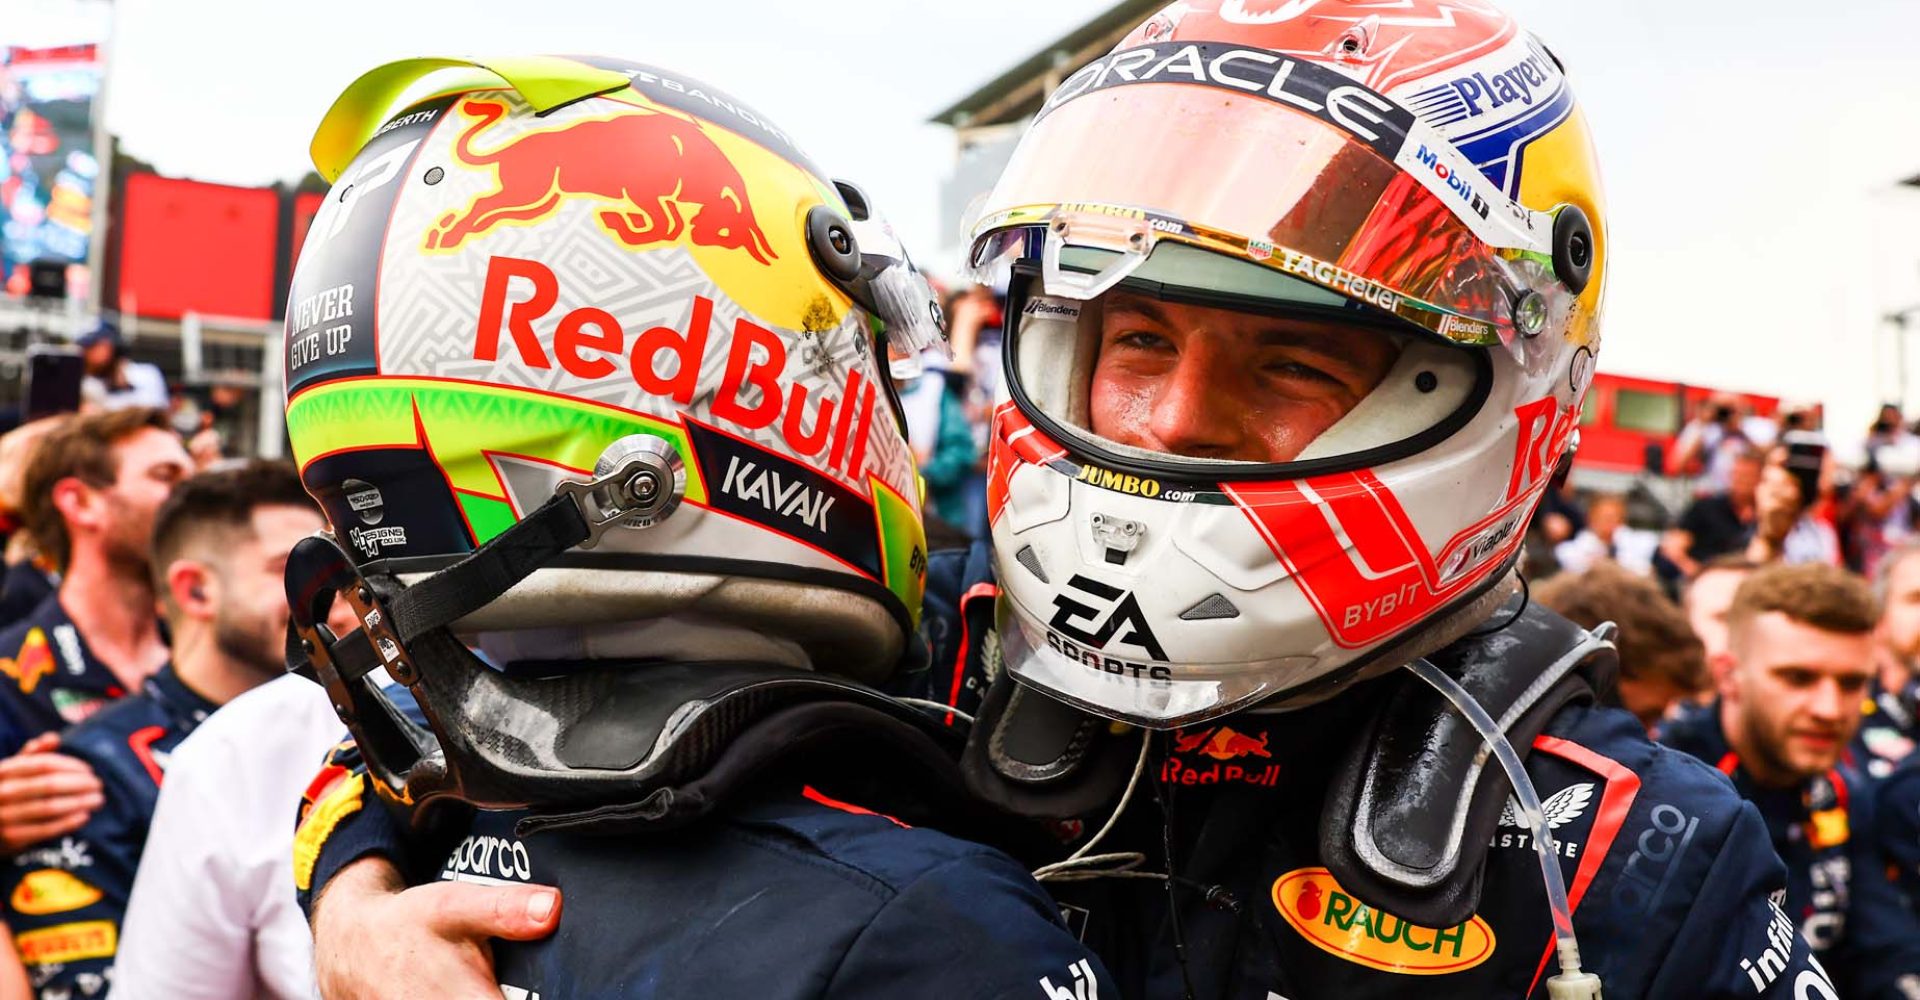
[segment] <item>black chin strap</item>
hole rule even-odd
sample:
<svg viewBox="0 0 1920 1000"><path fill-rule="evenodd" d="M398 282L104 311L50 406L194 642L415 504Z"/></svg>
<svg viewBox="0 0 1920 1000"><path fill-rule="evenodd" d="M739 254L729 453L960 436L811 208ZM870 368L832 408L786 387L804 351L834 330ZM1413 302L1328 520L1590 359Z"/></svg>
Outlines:
<svg viewBox="0 0 1920 1000"><path fill-rule="evenodd" d="M566 551L598 537L571 493L563 491L459 561L398 592L386 602L394 636L403 647L431 631L445 627L477 611Z"/></svg>

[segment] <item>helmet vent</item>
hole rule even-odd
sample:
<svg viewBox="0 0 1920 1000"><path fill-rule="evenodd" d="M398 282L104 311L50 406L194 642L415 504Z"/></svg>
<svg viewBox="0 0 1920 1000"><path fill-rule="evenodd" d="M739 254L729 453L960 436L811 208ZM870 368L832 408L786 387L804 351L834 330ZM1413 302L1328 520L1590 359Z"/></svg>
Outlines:
<svg viewBox="0 0 1920 1000"><path fill-rule="evenodd" d="M1180 614L1179 619L1189 621L1230 619L1239 617L1240 613L1237 607L1221 594L1216 593L1203 599Z"/></svg>
<svg viewBox="0 0 1920 1000"><path fill-rule="evenodd" d="M1030 544L1022 547L1014 556L1017 561L1043 583L1050 583L1050 579L1043 570L1036 554Z"/></svg>

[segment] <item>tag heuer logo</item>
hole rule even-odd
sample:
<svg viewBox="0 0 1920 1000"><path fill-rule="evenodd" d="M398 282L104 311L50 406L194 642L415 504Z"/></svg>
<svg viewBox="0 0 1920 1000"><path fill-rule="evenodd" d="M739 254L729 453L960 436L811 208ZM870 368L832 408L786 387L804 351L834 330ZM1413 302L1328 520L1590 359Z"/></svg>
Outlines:
<svg viewBox="0 0 1920 1000"><path fill-rule="evenodd" d="M1548 829L1557 829L1583 815L1588 807L1595 787L1592 782L1567 787L1547 798L1541 805ZM1528 825L1523 821L1519 804L1516 799L1509 797L1500 819L1500 826L1524 828Z"/></svg>

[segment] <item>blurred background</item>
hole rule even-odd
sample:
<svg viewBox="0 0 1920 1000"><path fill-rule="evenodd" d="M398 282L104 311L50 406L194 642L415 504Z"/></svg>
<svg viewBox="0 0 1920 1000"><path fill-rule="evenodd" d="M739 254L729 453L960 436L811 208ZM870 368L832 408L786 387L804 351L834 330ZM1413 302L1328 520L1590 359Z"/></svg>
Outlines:
<svg viewBox="0 0 1920 1000"><path fill-rule="evenodd" d="M227 453L277 453L278 337L289 270L326 187L306 159L307 140L330 99L358 73L386 60L414 55L592 51L659 63L720 83L795 134L827 170L862 182L934 275L957 277L962 214L994 178L1044 92L1163 4L1161 0L974 0L958 6L852 0L800 5L751 0L727 7L576 2L545 8L487 0L448 6L342 0L319 8L222 0L10 0L0 34L0 408L22 409L31 344L65 345L109 321L126 354L163 372L182 430L217 424ZM1516 0L1505 5L1566 63L1601 144L1612 226L1614 266L1600 379L1590 398L1569 489L1631 495L1630 521L1661 529L1712 482L1717 424L1758 448L1772 444L1788 411L1797 429L1826 430L1840 490L1861 473L1920 473L1920 454L1871 452L1904 441L1920 365L1908 328L1920 323L1920 132L1905 126L1920 94L1909 60L1920 8L1900 0L1863 0L1838 8L1778 0L1732 7L1621 0L1604 6ZM995 380L963 358L955 378L978 409ZM990 353L994 307L958 310ZM1902 434L1869 440L1888 403Z"/></svg>

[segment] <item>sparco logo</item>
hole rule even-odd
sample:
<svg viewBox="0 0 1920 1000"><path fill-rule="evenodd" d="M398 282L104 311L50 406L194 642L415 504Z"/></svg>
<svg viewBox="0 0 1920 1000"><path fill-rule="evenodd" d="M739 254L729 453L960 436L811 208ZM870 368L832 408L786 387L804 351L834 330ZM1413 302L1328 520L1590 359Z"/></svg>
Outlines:
<svg viewBox="0 0 1920 1000"><path fill-rule="evenodd" d="M531 879L530 859L523 845L518 840L482 835L470 835L449 855L443 867L442 879L491 882L498 881L512 881L525 882Z"/></svg>
<svg viewBox="0 0 1920 1000"><path fill-rule="evenodd" d="M1675 806L1663 803L1654 807L1650 815L1651 826L1636 839L1636 849L1624 866L1611 894L1613 904L1628 913L1652 911L1668 889L1679 857L1685 853L1696 831L1698 820L1688 816Z"/></svg>

